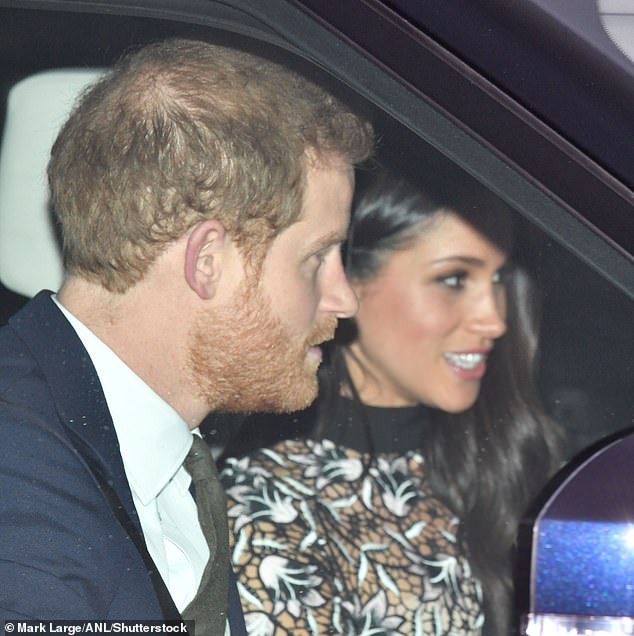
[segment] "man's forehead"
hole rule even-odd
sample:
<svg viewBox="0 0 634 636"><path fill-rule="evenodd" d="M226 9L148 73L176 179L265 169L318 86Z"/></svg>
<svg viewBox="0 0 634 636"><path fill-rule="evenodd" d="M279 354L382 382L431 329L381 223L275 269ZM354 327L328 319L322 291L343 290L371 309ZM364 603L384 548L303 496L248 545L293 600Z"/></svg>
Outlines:
<svg viewBox="0 0 634 636"><path fill-rule="evenodd" d="M323 181L319 180L313 184L313 190L305 200L301 214L296 222L281 231L274 240L271 247L278 243L297 242L296 247L301 250L316 252L335 244L342 243L346 238L350 216L350 206L353 187L347 173L338 168L335 178L330 177Z"/></svg>
<svg viewBox="0 0 634 636"><path fill-rule="evenodd" d="M307 154L306 165L307 168L306 173L307 180L304 187L304 199L310 186L311 181L320 180L320 176L329 175L344 176L352 189L354 187L355 177L355 167L350 162L340 155L335 153L329 153L317 157Z"/></svg>
<svg viewBox="0 0 634 636"><path fill-rule="evenodd" d="M296 243L297 249L313 252L317 252L325 249L332 245L345 241L349 224L349 209L336 213L330 210L322 218L311 214L308 218L304 215L295 223L281 231L273 242L287 241Z"/></svg>

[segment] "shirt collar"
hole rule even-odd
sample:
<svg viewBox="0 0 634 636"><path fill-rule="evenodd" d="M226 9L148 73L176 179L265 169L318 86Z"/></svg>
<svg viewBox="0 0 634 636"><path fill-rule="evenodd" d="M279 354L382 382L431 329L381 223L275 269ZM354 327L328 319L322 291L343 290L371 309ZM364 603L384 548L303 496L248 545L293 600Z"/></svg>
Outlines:
<svg viewBox="0 0 634 636"><path fill-rule="evenodd" d="M181 467L192 443L191 432L180 415L133 371L103 342L79 320L74 316L53 296L55 302L76 332L92 361L102 386L114 425L126 474L132 491L144 505L156 498Z"/></svg>

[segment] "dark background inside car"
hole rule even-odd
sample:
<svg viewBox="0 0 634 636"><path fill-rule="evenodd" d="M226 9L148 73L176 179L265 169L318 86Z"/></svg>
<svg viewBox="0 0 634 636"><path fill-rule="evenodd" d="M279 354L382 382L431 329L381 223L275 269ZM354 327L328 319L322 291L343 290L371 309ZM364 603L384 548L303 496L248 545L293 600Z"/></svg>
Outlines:
<svg viewBox="0 0 634 636"><path fill-rule="evenodd" d="M549 411L572 433L571 454L600 437L634 424L634 340L632 336L632 301L561 245L525 220L520 220L521 249L526 255L544 293L544 316L541 352L540 385ZM264 42L260 42L220 29L178 21L103 14L3 9L0 30L0 120L4 121L4 109L8 89L20 79L39 70L68 66L107 66L129 47L175 35L212 39L220 43L236 43L321 75L323 81L332 81L327 75L295 57ZM379 157L395 163L412 164L435 153L414 134L377 109L373 113L381 139ZM1 286L0 291L0 321L4 322L27 299ZM218 434L218 443L224 443L230 430ZM341 85L338 90L353 99ZM364 100L358 99L360 106L367 108Z"/></svg>

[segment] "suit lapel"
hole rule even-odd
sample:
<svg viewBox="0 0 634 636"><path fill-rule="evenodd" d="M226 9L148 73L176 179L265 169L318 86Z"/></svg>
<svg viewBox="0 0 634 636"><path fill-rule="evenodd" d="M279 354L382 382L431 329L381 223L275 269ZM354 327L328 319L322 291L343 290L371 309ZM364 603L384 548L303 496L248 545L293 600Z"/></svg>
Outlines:
<svg viewBox="0 0 634 636"><path fill-rule="evenodd" d="M147 549L126 476L114 427L97 373L79 337L51 299L51 292L41 292L8 322L26 345L42 370L51 392L60 419L68 434L73 446L85 462L116 519L135 545L150 577L165 619L181 620L180 615Z"/></svg>
<svg viewBox="0 0 634 636"><path fill-rule="evenodd" d="M125 472L114 427L97 373L83 345L72 327L51 299L51 292L41 292L8 322L24 342L39 365L50 388L61 422L67 430L74 446L86 463L116 518L134 542L147 568L166 619L182 620L171 597L147 550ZM242 611L233 573L231 573L229 600L229 618L233 632L238 636L246 633Z"/></svg>

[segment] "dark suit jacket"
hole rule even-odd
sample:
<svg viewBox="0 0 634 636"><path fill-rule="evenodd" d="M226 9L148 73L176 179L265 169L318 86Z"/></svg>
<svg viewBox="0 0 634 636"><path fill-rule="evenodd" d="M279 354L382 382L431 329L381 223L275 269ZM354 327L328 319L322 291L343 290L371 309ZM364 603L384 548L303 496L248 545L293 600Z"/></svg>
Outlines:
<svg viewBox="0 0 634 636"><path fill-rule="evenodd" d="M0 329L0 626L8 618L63 619L181 619L146 549L121 458L115 431L96 371L76 333L50 298L50 292L41 292L11 319L8 326ZM233 597L233 613L239 612Z"/></svg>

